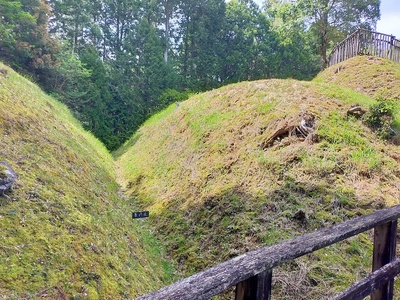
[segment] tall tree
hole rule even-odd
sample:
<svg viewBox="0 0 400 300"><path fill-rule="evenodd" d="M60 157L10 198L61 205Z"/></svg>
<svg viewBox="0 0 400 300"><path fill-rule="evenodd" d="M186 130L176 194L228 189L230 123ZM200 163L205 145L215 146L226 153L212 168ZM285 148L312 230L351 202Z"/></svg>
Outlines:
<svg viewBox="0 0 400 300"><path fill-rule="evenodd" d="M189 0L187 1L181 1L179 7L179 25L180 29L179 33L181 42L179 46L179 53L181 66L181 72L185 79L186 85L191 89L204 90L213 88L221 84L219 76L221 70L224 47L221 41L223 40L225 24L225 1L221 0Z"/></svg>
<svg viewBox="0 0 400 300"><path fill-rule="evenodd" d="M48 91L54 95L57 98L66 104L76 113L80 113L85 104L86 101L84 97L88 90L89 80L91 73L84 65L76 53L72 50L67 43L56 56L56 64L47 70L48 74L47 79L44 84ZM83 115L78 118L82 121L84 120Z"/></svg>
<svg viewBox="0 0 400 300"><path fill-rule="evenodd" d="M74 51L78 53L80 49L83 49L88 40L91 36L91 27L92 22L91 13L91 2L79 0L64 0L62 1L50 0L50 4L52 7L55 17L52 30L56 32L58 36L65 40L68 40Z"/></svg>
<svg viewBox="0 0 400 300"><path fill-rule="evenodd" d="M119 146L123 139L120 138L113 130L113 116L111 113L111 109L114 104L114 100L111 93L109 82L109 78L106 72L105 67L101 60L98 52L93 46L89 46L81 51L80 58L84 66L89 72L89 76L85 88L86 92L83 97L84 101L84 105L80 110L85 117L85 121L83 125L102 141L103 141L107 148L114 149Z"/></svg>
<svg viewBox="0 0 400 300"><path fill-rule="evenodd" d="M56 41L51 39L47 30L48 26L48 17L50 14L49 8L45 1L38 0L5 1L0 0L0 10L2 14L0 21L0 58L11 64L14 68L27 73L35 77L39 76L41 69L53 64L53 54L57 51L58 45Z"/></svg>
<svg viewBox="0 0 400 300"><path fill-rule="evenodd" d="M226 16L225 51L224 51L222 79L224 83L266 78L271 76L272 53L271 49L272 35L269 28L269 23L265 15L261 13L260 9L254 1L250 0L233 0L227 3Z"/></svg>
<svg viewBox="0 0 400 300"><path fill-rule="evenodd" d="M165 43L164 48L164 60L167 64L169 59L171 32L171 22L176 12L179 1L177 0L161 0L162 16L162 21L164 28L164 39Z"/></svg>
<svg viewBox="0 0 400 300"><path fill-rule="evenodd" d="M274 35L275 41L272 45L274 57L273 74L275 77L284 78L311 79L320 70L320 66L318 58L313 48L312 37L304 18L304 14L297 3L279 0L270 0L266 5L266 13L271 21L271 28Z"/></svg>
<svg viewBox="0 0 400 300"><path fill-rule="evenodd" d="M301 10L305 13L305 17L314 33L315 37L317 38L318 52L321 58L322 66L326 67L328 62L327 55L328 47L339 41L356 29L360 27L370 29L374 29L377 21L380 17L380 0L297 0L298 4Z"/></svg>
<svg viewBox="0 0 400 300"><path fill-rule="evenodd" d="M0 0L0 9L1 13L0 24L0 56L2 60L9 62L13 62L13 59L15 59L15 50L20 40L20 31L25 27L30 26L34 26L35 20L33 16L27 12L23 10L21 2L14 1Z"/></svg>

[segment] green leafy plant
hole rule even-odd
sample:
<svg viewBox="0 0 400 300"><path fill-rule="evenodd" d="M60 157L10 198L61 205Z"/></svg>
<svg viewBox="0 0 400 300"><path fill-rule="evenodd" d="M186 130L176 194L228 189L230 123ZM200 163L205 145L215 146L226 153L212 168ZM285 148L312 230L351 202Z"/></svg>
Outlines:
<svg viewBox="0 0 400 300"><path fill-rule="evenodd" d="M158 101L158 105L160 108L164 108L168 106L170 104L176 102L181 102L188 99L190 94L191 93L187 91L181 92L174 89L167 89L159 96Z"/></svg>
<svg viewBox="0 0 400 300"><path fill-rule="evenodd" d="M375 131L380 138L384 139L388 139L392 136L393 132L392 128L392 124L394 120L394 116L395 104L393 100L386 100L382 98L378 98L376 104L371 105L369 111L364 115L363 119L366 124Z"/></svg>

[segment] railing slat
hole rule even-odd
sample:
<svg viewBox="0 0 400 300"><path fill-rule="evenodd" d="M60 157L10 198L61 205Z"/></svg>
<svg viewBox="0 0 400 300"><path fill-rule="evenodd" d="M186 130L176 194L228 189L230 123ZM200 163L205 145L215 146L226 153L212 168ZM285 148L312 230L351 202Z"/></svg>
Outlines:
<svg viewBox="0 0 400 300"><path fill-rule="evenodd" d="M397 41L394 36L376 32L369 31L365 29L358 29L344 40L337 44L332 50L328 60L330 66L334 65L348 59L358 55L371 55L386 58L399 63L399 52L400 50L398 46L399 41Z"/></svg>
<svg viewBox="0 0 400 300"><path fill-rule="evenodd" d="M269 269L271 269L283 263L333 244L378 226L395 220L400 217L400 204L392 207L377 211L369 215L363 216L335 225L331 227L322 229L267 247L260 248L237 257L184 279L150 294L144 296L138 299L150 299L154 300L159 299L178 299L183 300L204 299L208 299L235 285Z"/></svg>
<svg viewBox="0 0 400 300"><path fill-rule="evenodd" d="M374 232L374 243L373 262L372 271L376 271L383 266L391 262L395 259L396 251L397 220L395 220L385 224L375 227ZM393 279L386 284L377 289L371 296L371 300L389 300L393 299L393 287L394 281Z"/></svg>
<svg viewBox="0 0 400 300"><path fill-rule="evenodd" d="M235 300L271 300L272 276L272 269L269 269L255 276L248 279L237 284L236 289Z"/></svg>
<svg viewBox="0 0 400 300"><path fill-rule="evenodd" d="M337 294L328 300L349 300L347 299L356 300L362 300L376 290L381 285L387 284L390 280L390 278L394 278L396 275L400 274L400 258L397 259L372 273L360 281L356 283L342 292Z"/></svg>

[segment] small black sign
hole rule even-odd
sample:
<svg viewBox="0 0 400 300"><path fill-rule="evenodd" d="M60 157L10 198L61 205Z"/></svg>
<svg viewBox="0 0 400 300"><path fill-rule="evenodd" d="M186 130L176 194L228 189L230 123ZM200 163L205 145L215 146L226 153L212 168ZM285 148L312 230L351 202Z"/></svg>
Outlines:
<svg viewBox="0 0 400 300"><path fill-rule="evenodd" d="M140 218L144 218L149 217L149 211L143 211L141 212L133 212L132 214L132 218L135 219Z"/></svg>

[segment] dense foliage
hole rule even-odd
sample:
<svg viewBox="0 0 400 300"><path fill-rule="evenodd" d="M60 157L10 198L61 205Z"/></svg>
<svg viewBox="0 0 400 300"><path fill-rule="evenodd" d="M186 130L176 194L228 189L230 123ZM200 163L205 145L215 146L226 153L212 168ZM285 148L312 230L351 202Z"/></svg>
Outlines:
<svg viewBox="0 0 400 300"><path fill-rule="evenodd" d="M358 1L300 0L291 2L276 0L267 1L262 9L252 0L189 0L185 1L171 0L105 0L87 1L67 0L63 1L25 0L12 1L0 0L1 21L0 26L0 59L34 78L44 88L69 106L84 126L104 142L109 149L116 149L150 115L172 102L178 101L189 91L197 92L212 89L228 83L274 77L306 79L312 78L325 63L327 50L339 38L343 37L356 26L373 27L379 15L379 0Z"/></svg>
<svg viewBox="0 0 400 300"><path fill-rule="evenodd" d="M378 136L384 139L388 139L395 134L395 131L391 128L395 118L395 101L391 100L386 100L382 98L377 98L377 104L371 105L369 110L363 117L366 124L377 132Z"/></svg>

